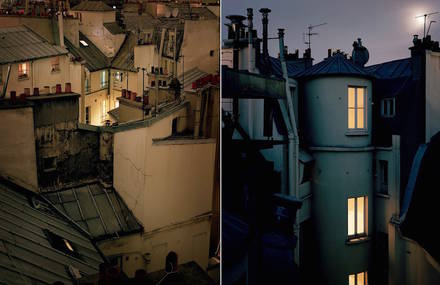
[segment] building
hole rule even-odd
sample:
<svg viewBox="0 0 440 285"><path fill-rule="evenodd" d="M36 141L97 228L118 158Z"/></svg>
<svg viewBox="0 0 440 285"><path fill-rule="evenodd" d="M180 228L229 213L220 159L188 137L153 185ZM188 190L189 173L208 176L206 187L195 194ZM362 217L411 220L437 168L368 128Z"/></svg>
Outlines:
<svg viewBox="0 0 440 285"><path fill-rule="evenodd" d="M431 40L429 35L421 40L415 37L409 58L365 67L370 55L360 39L354 43L351 57L342 52L329 50L328 58L314 65L310 50L306 50L302 59L297 52L289 55L283 41L284 31L279 29L280 54L278 58L270 57L267 50L267 26L269 9L260 9L263 16L263 37L259 39L252 25L252 10L248 9L247 28L241 23L247 18L237 15L227 16L230 20L228 37L224 40L222 109L223 115L223 164L233 169L223 171L223 204L230 215L224 223L225 229L237 219L251 224L249 232L237 233L238 237L255 232L254 227L264 225L270 217L269 212L261 214L269 204L268 199L251 193L256 189L261 193L273 191L285 194L302 202L295 221L295 235L298 239L295 249L295 263L299 268L301 283L364 284L438 284L440 275L437 246L429 233L420 226L427 216L435 217L433 202L437 194L430 192L427 182L433 179L433 160L437 147L437 134L440 128L437 116L438 43ZM225 255L224 274L252 283L263 277L261 264L252 264L253 257L250 253L246 264L241 257L232 257L227 267ZM237 268L248 268L248 277L233 274Z"/></svg>

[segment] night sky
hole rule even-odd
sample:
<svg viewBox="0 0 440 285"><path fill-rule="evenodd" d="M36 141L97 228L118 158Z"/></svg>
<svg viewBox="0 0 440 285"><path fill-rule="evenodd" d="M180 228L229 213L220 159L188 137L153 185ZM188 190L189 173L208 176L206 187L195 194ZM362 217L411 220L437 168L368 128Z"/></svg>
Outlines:
<svg viewBox="0 0 440 285"><path fill-rule="evenodd" d="M409 0L371 0L365 1L351 0L235 0L222 0L222 24L230 22L224 17L231 14L240 14L246 16L246 8L254 8L254 25L257 29L259 37L261 37L261 14L257 11L265 6L273 11L269 14L269 37L276 37L278 28L286 28L285 41L290 53L299 48L301 56L307 46L303 42L303 33L307 33L307 26L326 22L329 24L314 29L320 34L312 38L312 56L316 63L327 57L327 48L338 49L351 54L353 41L360 37L364 44L369 50L370 56L369 65L410 56L408 48L412 45L413 34L419 34L422 38L423 32L423 18L416 19L415 17L426 13L440 11L440 0L413 1ZM431 19L438 22L432 24L430 32L434 40L440 41L440 13L427 18L427 27ZM269 53L273 56L278 56L278 44L277 40L270 40L269 45ZM226 29L222 29L224 36Z"/></svg>

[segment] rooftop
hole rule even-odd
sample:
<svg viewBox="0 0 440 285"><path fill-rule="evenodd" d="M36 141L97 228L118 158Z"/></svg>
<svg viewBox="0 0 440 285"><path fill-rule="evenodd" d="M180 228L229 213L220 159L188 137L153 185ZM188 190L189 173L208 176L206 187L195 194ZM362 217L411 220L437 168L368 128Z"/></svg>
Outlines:
<svg viewBox="0 0 440 285"><path fill-rule="evenodd" d="M14 63L63 55L67 54L69 52L64 48L59 46L51 45L49 42L26 26L18 26L16 27L6 27L0 28L0 64Z"/></svg>
<svg viewBox="0 0 440 285"><path fill-rule="evenodd" d="M142 231L143 227L139 223L118 194L112 187L105 187L98 182L94 182L75 187L54 192L48 192L43 195L54 204L58 210L72 219L84 230L88 232L95 240L99 240Z"/></svg>
<svg viewBox="0 0 440 285"><path fill-rule="evenodd" d="M300 59L296 60L288 60L286 61L288 76L290 77L294 77L296 76L305 70L305 63L303 59ZM283 78L282 69L280 59L272 57L269 57L269 61L271 66L271 74L272 74L279 78Z"/></svg>
<svg viewBox="0 0 440 285"><path fill-rule="evenodd" d="M113 59L111 63L111 67L114 68L122 70L126 70L135 72L137 71L134 66L134 48L137 44L136 34L132 33L128 33L125 39L117 53Z"/></svg>
<svg viewBox="0 0 440 285"><path fill-rule="evenodd" d="M82 276L97 274L99 264L104 262L89 238L66 219L43 198L36 194L18 187L7 181L0 180L0 264L0 275L4 284L51 284L56 281L61 281L68 285L75 282L71 272L76 272Z"/></svg>
<svg viewBox="0 0 440 285"><path fill-rule="evenodd" d="M407 58L403 59L395 60L365 67L365 71L370 74L378 78L383 79L393 79L398 78L407 77L411 76L411 58Z"/></svg>
<svg viewBox="0 0 440 285"><path fill-rule="evenodd" d="M70 9L73 11L90 11L105 12L114 11L113 9L102 1L82 1L77 5Z"/></svg>
<svg viewBox="0 0 440 285"><path fill-rule="evenodd" d="M323 76L344 75L358 77L372 77L363 68L358 66L348 59L340 52L336 52L336 53L317 64L305 70L297 75L297 77L303 78L318 77Z"/></svg>
<svg viewBox="0 0 440 285"><path fill-rule="evenodd" d="M124 34L124 32L120 26L115 22L111 22L107 23L103 23L103 25L111 34L115 35L120 34Z"/></svg>

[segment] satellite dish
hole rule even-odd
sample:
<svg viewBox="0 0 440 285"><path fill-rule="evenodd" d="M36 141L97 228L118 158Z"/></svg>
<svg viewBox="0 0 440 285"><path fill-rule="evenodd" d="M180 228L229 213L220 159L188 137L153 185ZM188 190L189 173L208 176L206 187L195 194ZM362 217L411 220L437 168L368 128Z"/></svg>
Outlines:
<svg viewBox="0 0 440 285"><path fill-rule="evenodd" d="M179 9L176 7L174 8L173 8L171 13L172 15L172 17L176 18L177 17L179 13Z"/></svg>

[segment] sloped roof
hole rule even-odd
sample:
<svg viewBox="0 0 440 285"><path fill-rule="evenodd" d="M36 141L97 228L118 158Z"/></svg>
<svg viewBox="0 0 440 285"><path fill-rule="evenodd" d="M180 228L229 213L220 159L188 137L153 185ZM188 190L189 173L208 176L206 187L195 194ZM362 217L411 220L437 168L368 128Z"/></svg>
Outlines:
<svg viewBox="0 0 440 285"><path fill-rule="evenodd" d="M112 187L104 188L100 183L93 183L73 188L55 192L49 192L44 194L55 206L60 211L72 219L95 239L100 240L130 233L142 231L142 227L116 191Z"/></svg>
<svg viewBox="0 0 440 285"><path fill-rule="evenodd" d="M197 80L209 74L203 71L202 71L196 67L193 68L178 76L178 79L181 84L183 84L183 90L187 92L192 90L192 83Z"/></svg>
<svg viewBox="0 0 440 285"><path fill-rule="evenodd" d="M65 42L66 46L70 53L74 55L77 59L81 59L86 61L85 65L87 69L91 72L107 68L110 66L110 59L103 54L98 47L95 46L92 41L87 38L83 33L79 32L79 40L85 41L88 45L87 47L80 43L79 47L77 47L66 38L65 37Z"/></svg>
<svg viewBox="0 0 440 285"><path fill-rule="evenodd" d="M188 20L212 20L217 19L217 16L210 10L206 7L191 7L190 5L186 5L171 3L171 2L167 5L172 9L177 9L178 12L176 17Z"/></svg>
<svg viewBox="0 0 440 285"><path fill-rule="evenodd" d="M42 37L25 26L19 26L15 27L0 27L0 64L21 62L62 55L69 53L65 48L58 46L52 45Z"/></svg>
<svg viewBox="0 0 440 285"><path fill-rule="evenodd" d="M34 193L20 188L1 179L0 185L0 269L1 283L10 284L51 284L56 281L60 281L66 284L74 284L67 267L71 266L77 269L84 275L92 275L97 273L99 265L103 260L90 240L70 223L65 219L40 196ZM54 247L50 241L49 233L52 233L69 243L73 248L75 252L67 253Z"/></svg>
<svg viewBox="0 0 440 285"><path fill-rule="evenodd" d="M290 60L286 61L288 76L290 77L294 77L296 76L305 70L305 62L302 60L297 60L289 61ZM271 68L271 74L272 74L279 78L283 78L281 63L279 59L273 57L269 57L269 61Z"/></svg>
<svg viewBox="0 0 440 285"><path fill-rule="evenodd" d="M111 34L115 35L120 34L124 34L124 32L120 26L115 22L111 22L107 23L103 23L103 25Z"/></svg>
<svg viewBox="0 0 440 285"><path fill-rule="evenodd" d="M137 43L137 39L134 33L129 33L126 37L119 50L113 59L111 63L111 67L116 69L132 71L134 72L137 71L134 66L134 47L135 47Z"/></svg>
<svg viewBox="0 0 440 285"><path fill-rule="evenodd" d="M365 67L366 72L378 78L383 79L392 79L397 78L408 77L412 75L411 66L411 58L407 58L403 59L395 60L379 64Z"/></svg>
<svg viewBox="0 0 440 285"><path fill-rule="evenodd" d="M119 122L119 107L115 108L107 112L110 116L112 116L115 120Z"/></svg>
<svg viewBox="0 0 440 285"><path fill-rule="evenodd" d="M113 9L102 1L82 1L77 5L70 9L73 11L98 11L103 12L110 11L114 11Z"/></svg>
<svg viewBox="0 0 440 285"><path fill-rule="evenodd" d="M345 75L359 77L372 77L364 69L358 66L351 61L346 58L342 53L335 53L334 55L325 59L319 63L305 70L296 76L303 78L312 77L328 76L341 75Z"/></svg>

